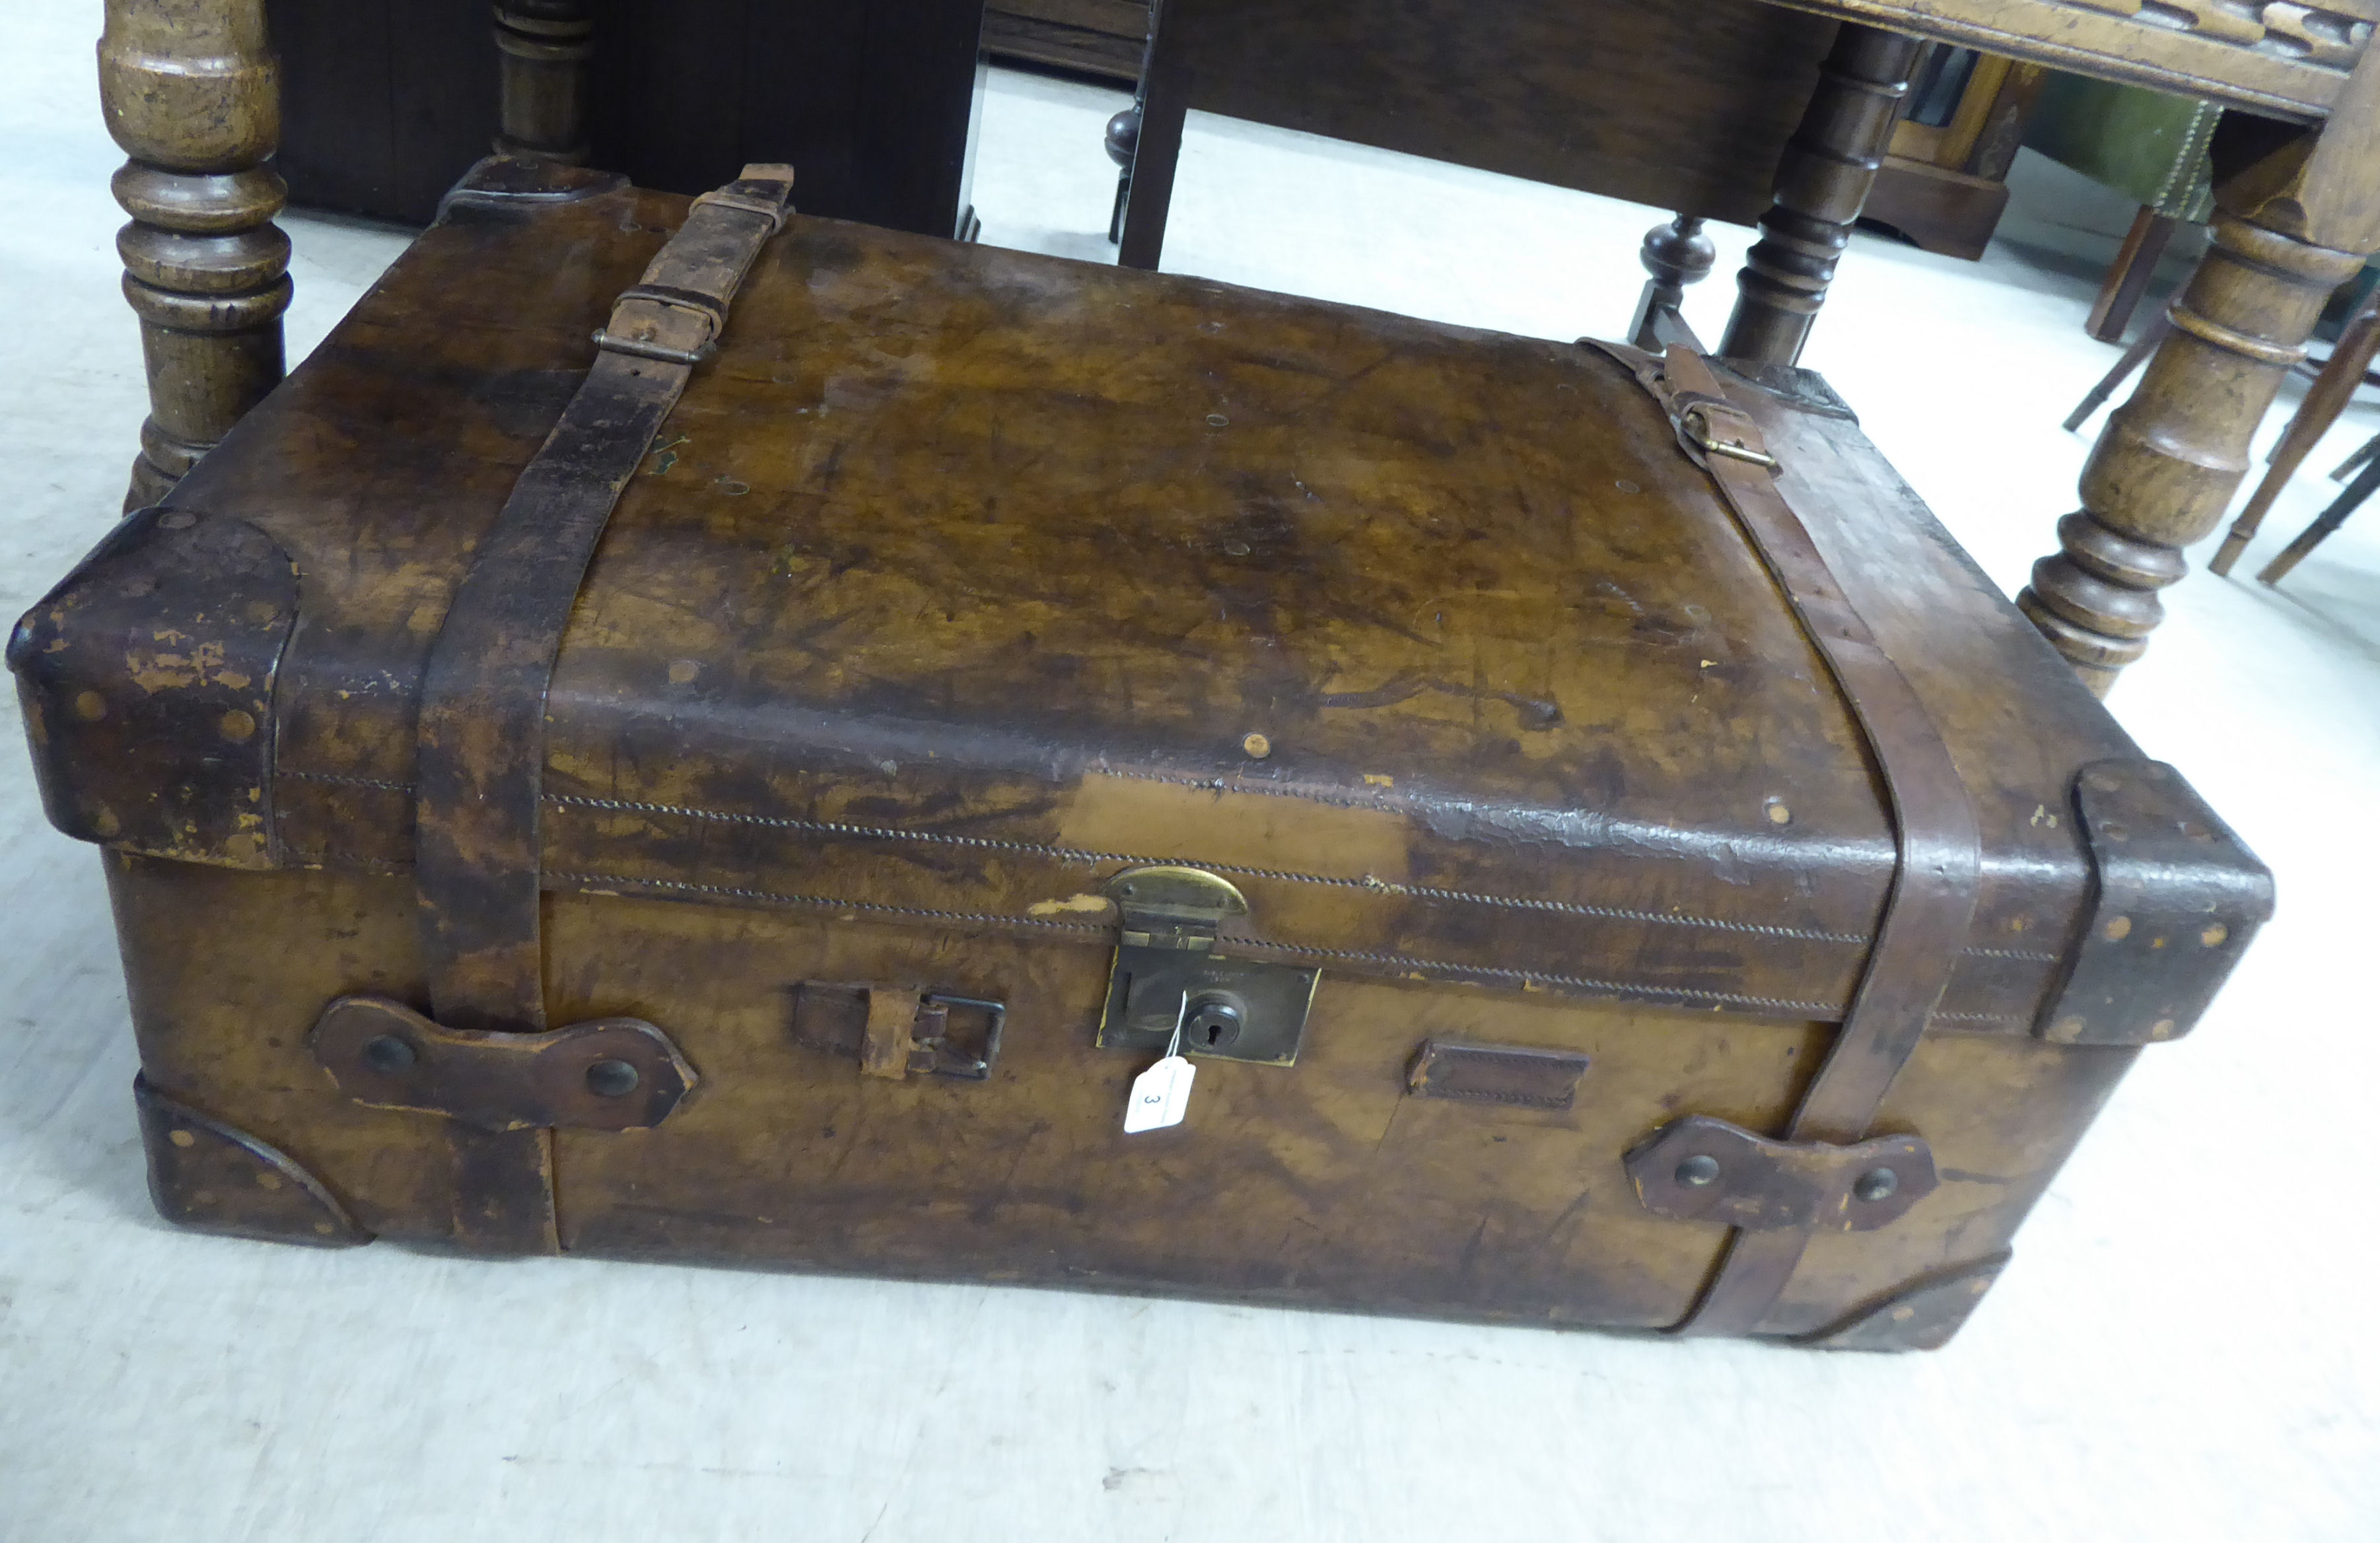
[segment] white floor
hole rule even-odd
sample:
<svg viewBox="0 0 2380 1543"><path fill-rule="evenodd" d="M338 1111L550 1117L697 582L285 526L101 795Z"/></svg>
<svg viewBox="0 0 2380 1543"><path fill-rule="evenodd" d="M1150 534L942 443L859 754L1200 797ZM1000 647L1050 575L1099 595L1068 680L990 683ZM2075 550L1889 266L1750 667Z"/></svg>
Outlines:
<svg viewBox="0 0 2380 1543"><path fill-rule="evenodd" d="M2195 1037L2150 1051L2020 1240L2016 1264L1952 1348L1933 1356L1870 1358L960 1287L940 1288L583 1262L473 1264L382 1247L330 1255L174 1233L149 1211L128 1092L134 1060L96 860L43 823L21 755L0 748L0 1540L691 1539L2380 1539L2380 1341L2370 1115L2380 1060L2371 960L2380 759L2380 513L2371 513L2275 591L2197 574L2168 594L2171 618L2110 705L2148 751L2177 762L2278 871L2282 910ZM2034 167L2006 241L1977 266L1860 238L1807 354L1985 567L2012 589L2051 541L2086 444L2056 424L2113 356L2079 328L2107 237L2058 225L2075 192ZM1171 268L1548 336L1618 331L1639 285L1633 246L1655 212L1274 132L1194 117L1173 214ZM0 344L0 614L26 606L106 529L144 408L134 326L116 292L111 170L90 67L97 0L0 0L1 280L13 299ZM1112 183L1098 131L1117 97L1017 76L991 91L977 195L989 241L1097 258ZM298 217L293 355L313 344L402 244L400 234ZM2330 485L2301 476L2243 574L2307 521ZM1730 295L1723 276L1693 296L1691 319L1715 337ZM2380 423L2359 407L2315 459L2325 468ZM1720 231L1724 275L1749 237Z"/></svg>

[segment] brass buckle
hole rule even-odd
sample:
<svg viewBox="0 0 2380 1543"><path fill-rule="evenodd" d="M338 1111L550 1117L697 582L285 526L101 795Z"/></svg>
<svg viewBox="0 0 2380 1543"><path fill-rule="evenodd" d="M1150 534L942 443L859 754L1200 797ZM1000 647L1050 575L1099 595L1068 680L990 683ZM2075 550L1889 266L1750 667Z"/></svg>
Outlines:
<svg viewBox="0 0 2380 1543"><path fill-rule="evenodd" d="M1711 426L1710 419L1714 408L1741 417L1745 417L1730 404L1716 404L1705 399L1692 401L1682 407L1677 423L1681 436L1704 452L1753 465L1773 472L1781 467L1778 458L1744 442L1743 438L1723 439Z"/></svg>
<svg viewBox="0 0 2380 1543"><path fill-rule="evenodd" d="M1743 409L1725 398L1703 392L1680 390L1667 394L1667 403L1680 443L1693 456L1697 451L1753 465L1773 472L1780 468L1780 462L1763 449L1757 425ZM1742 425L1731 438L1723 436L1713 425L1713 419L1723 416ZM1701 456L1694 456L1698 464L1703 464Z"/></svg>

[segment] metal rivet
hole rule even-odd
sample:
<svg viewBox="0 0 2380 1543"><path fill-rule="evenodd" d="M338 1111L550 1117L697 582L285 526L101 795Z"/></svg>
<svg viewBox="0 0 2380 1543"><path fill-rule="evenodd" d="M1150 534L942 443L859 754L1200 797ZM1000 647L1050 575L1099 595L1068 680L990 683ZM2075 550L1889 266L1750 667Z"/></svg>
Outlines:
<svg viewBox="0 0 2380 1543"><path fill-rule="evenodd" d="M1271 744L1268 736L1260 733L1250 733L1243 739L1243 750L1249 758L1260 759L1269 757L1271 749Z"/></svg>
<svg viewBox="0 0 2380 1543"><path fill-rule="evenodd" d="M1888 1197L1897 1191L1899 1185L1897 1173L1892 1169L1880 1167L1861 1175L1853 1186L1853 1194L1860 1201L1872 1203Z"/></svg>
<svg viewBox="0 0 2380 1543"><path fill-rule="evenodd" d="M2200 938L2203 945L2210 948L2221 945L2228 938L2228 928L2223 924L2215 922L2202 931Z"/></svg>
<svg viewBox="0 0 2380 1543"><path fill-rule="evenodd" d="M1242 541L1233 540L1223 542L1223 551L1229 555L1236 557L1247 556L1251 551L1249 544Z"/></svg>
<svg viewBox="0 0 2380 1543"><path fill-rule="evenodd" d="M1767 817L1774 824L1782 825L1790 822L1792 817L1790 808L1781 801L1773 799L1768 802L1767 808Z"/></svg>
<svg viewBox="0 0 2380 1543"><path fill-rule="evenodd" d="M1720 1166L1717 1159L1706 1154L1698 1154L1682 1160L1675 1171L1674 1177L1679 1184L1692 1187L1705 1186L1715 1182L1719 1175Z"/></svg>
<svg viewBox="0 0 2380 1543"><path fill-rule="evenodd" d="M1613 486L1619 492L1631 494L1642 492L1641 485L1630 480L1621 479L1614 481Z"/></svg>
<svg viewBox="0 0 2380 1543"><path fill-rule="evenodd" d="M375 1037L366 1044L363 1051L363 1059L370 1068L381 1073L394 1075L408 1070L414 1065L418 1058L417 1050L405 1039L393 1033Z"/></svg>
<svg viewBox="0 0 2380 1543"><path fill-rule="evenodd" d="M244 743L255 735L258 725L255 716L243 710L234 709L225 712L219 721L219 731L225 738L235 743Z"/></svg>
<svg viewBox="0 0 2380 1543"><path fill-rule="evenodd" d="M1229 420L1226 416L1220 414L1208 414L1205 420L1210 427L1220 428L1228 425Z"/></svg>
<svg viewBox="0 0 2380 1543"><path fill-rule="evenodd" d="M639 1072L632 1063L623 1060L608 1059L593 1063L589 1066L586 1075L586 1085L590 1092L603 1098L620 1098L634 1090L640 1081Z"/></svg>
<svg viewBox="0 0 2380 1543"><path fill-rule="evenodd" d="M185 1148L192 1148L195 1144L195 1136L188 1130L176 1129L169 1132L169 1139L174 1146Z"/></svg>
<svg viewBox="0 0 2380 1543"><path fill-rule="evenodd" d="M96 722L105 717L107 709L104 698L95 691L87 690L79 694L75 700L74 711L77 717L86 722Z"/></svg>
<svg viewBox="0 0 2380 1543"><path fill-rule="evenodd" d="M2118 916L2105 924L2102 929L2104 938L2111 942L2118 942L2128 936L2131 929L2131 919L2124 916Z"/></svg>

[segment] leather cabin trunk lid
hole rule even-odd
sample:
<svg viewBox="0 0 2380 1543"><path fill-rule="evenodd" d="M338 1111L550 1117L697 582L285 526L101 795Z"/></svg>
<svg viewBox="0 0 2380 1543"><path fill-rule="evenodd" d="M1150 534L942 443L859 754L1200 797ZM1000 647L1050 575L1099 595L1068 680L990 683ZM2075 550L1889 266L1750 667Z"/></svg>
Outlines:
<svg viewBox="0 0 2380 1543"><path fill-rule="evenodd" d="M1333 970L1824 1020L1842 1014L1892 880L1895 849L1878 784L1837 689L1726 507L1642 388L1597 349L796 216L745 283L727 329L620 502L572 619L551 690L541 843L548 887L1096 941L1114 927L1099 884L1132 863L1184 862L1231 878L1252 906L1227 946ZM299 601L273 691L267 846L273 866L400 873L410 859L414 703L425 656L472 551L593 357L589 335L685 213L685 199L625 188L571 203L459 203L395 266L304 366L176 489L174 507L256 526L295 565ZM1981 903L1937 1022L1952 1029L2028 1031L2089 896L2089 869L2066 808L2078 765L2134 750L1991 583L1961 556L1844 413L1730 379L1783 462L1781 483L1860 610L1927 704L1968 784L1985 840Z"/></svg>

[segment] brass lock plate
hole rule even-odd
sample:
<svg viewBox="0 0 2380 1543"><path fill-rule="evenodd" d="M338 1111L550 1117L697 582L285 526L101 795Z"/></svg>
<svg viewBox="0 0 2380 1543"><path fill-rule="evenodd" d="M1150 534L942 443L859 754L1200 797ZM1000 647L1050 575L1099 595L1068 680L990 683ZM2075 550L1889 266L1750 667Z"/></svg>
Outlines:
<svg viewBox="0 0 2380 1543"><path fill-rule="evenodd" d="M1294 1064L1320 970L1214 955L1210 953L1126 944L1118 947L1097 1043L1101 1048L1165 1052L1178 1021L1183 1030L1181 1052L1193 1057L1226 1059L1281 1065Z"/></svg>

